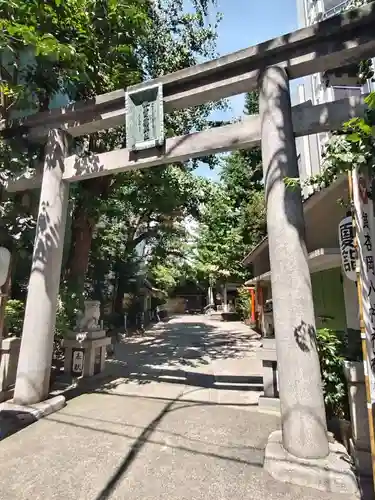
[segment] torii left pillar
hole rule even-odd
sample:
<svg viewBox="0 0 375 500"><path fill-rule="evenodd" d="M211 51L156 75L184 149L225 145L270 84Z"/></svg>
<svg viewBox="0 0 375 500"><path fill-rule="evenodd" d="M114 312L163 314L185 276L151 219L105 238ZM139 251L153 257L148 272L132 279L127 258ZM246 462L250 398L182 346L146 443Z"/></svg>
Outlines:
<svg viewBox="0 0 375 500"><path fill-rule="evenodd" d="M56 129L49 132L45 155L43 176L31 269L18 366L13 402L17 404L28 405L43 401L48 397L54 335L64 240L69 194L69 184L63 181L64 160L68 153L69 138L66 132Z"/></svg>

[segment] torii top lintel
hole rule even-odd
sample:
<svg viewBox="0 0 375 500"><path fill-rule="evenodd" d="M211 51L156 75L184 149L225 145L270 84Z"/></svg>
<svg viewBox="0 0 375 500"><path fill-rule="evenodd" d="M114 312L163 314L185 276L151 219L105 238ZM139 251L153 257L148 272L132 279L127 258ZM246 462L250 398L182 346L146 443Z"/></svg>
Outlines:
<svg viewBox="0 0 375 500"><path fill-rule="evenodd" d="M287 70L289 78L293 79L347 65L375 55L375 1L362 7L333 17L313 25L265 42L177 72L165 75L152 81L145 82L130 88L139 89L146 85L162 83L163 89L165 112L189 107L256 89L259 73L263 68L276 64L284 66ZM7 123L0 124L2 136L9 137L20 134L27 134L30 139L44 138L51 128L64 128L73 136L79 136L122 125L125 119L124 88L105 94L99 95L92 99L74 103L65 107L43 112Z"/></svg>

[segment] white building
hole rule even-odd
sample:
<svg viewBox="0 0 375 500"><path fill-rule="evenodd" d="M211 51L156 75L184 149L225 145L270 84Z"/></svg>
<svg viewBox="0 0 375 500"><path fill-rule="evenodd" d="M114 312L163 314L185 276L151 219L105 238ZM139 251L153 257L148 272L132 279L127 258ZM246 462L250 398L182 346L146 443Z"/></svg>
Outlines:
<svg viewBox="0 0 375 500"><path fill-rule="evenodd" d="M292 96L293 105L311 100L313 104L320 104L344 98L350 96L356 96L374 89L374 83L370 82L363 86L359 84L357 79L358 67L354 65L351 67L341 68L334 72L312 75L304 78ZM296 0L299 29L305 27L327 18L338 14L348 7L352 0ZM303 179L320 171L322 162L321 154L325 142L328 138L328 133L306 137L298 138L296 144L299 157L300 176ZM305 189L304 193L306 197L311 194L311 190Z"/></svg>
<svg viewBox="0 0 375 500"><path fill-rule="evenodd" d="M337 202L341 199L348 204L349 197L347 176L342 175L328 187L314 192L312 188L304 188L304 211L306 231L306 244L309 255L309 263L317 328L324 327L339 331L347 331L357 345L360 338L359 329L359 313L356 287L355 282L349 280L342 271L338 234L338 223L347 215L347 208ZM357 81L358 65L323 74L317 74L301 79L300 84L292 89L292 104L296 105L309 100L315 105L352 96L357 96L369 92L371 83L361 86ZM267 237L244 258L244 266L251 266L254 277L245 284L255 285L258 295L259 327L264 330L265 311L264 306L266 300L272 298L271 278ZM322 156L324 145L329 137L329 132L296 138L300 178L305 179L320 172L323 167ZM349 0L296 0L300 29L339 13L349 5Z"/></svg>

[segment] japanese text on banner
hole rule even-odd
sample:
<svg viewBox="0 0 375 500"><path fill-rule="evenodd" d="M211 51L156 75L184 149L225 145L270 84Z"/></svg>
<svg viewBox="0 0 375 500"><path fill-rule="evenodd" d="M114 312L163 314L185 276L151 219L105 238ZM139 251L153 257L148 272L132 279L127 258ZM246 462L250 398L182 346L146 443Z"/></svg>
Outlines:
<svg viewBox="0 0 375 500"><path fill-rule="evenodd" d="M339 228L339 238L340 250L342 262L342 267L347 277L352 281L357 281L356 268L356 251L354 241L354 234L352 217L349 216L340 221Z"/></svg>
<svg viewBox="0 0 375 500"><path fill-rule="evenodd" d="M375 301L375 278L374 245L375 241L374 234L374 225L373 202L368 196L370 184L369 177L354 171L353 177L354 204L357 235L358 255L360 264L361 290L362 305L364 329L368 354L368 369L371 391L371 401L375 403Z"/></svg>

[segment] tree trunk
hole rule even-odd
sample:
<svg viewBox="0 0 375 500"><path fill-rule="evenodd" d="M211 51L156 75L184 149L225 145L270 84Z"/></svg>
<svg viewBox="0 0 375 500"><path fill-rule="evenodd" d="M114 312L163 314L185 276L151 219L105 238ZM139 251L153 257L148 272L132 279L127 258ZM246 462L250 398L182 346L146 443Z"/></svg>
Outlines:
<svg viewBox="0 0 375 500"><path fill-rule="evenodd" d="M65 275L68 281L69 288L80 295L84 291L85 278L88 267L92 238L94 230L100 215L98 212L93 211L90 205L91 201L99 198L104 199L108 196L111 183L111 177L107 176L99 179L93 179L82 183L82 189L73 213L71 243L67 262Z"/></svg>
<svg viewBox="0 0 375 500"><path fill-rule="evenodd" d="M124 295L127 290L128 281L130 276L119 273L117 277L117 284L114 297L114 312L121 314L123 313L123 301Z"/></svg>
<svg viewBox="0 0 375 500"><path fill-rule="evenodd" d="M88 267L89 256L95 221L90 218L88 212L87 207L81 207L78 204L74 211L73 217L72 228L71 246L67 263L67 278L71 289L79 293L83 292L85 275Z"/></svg>

